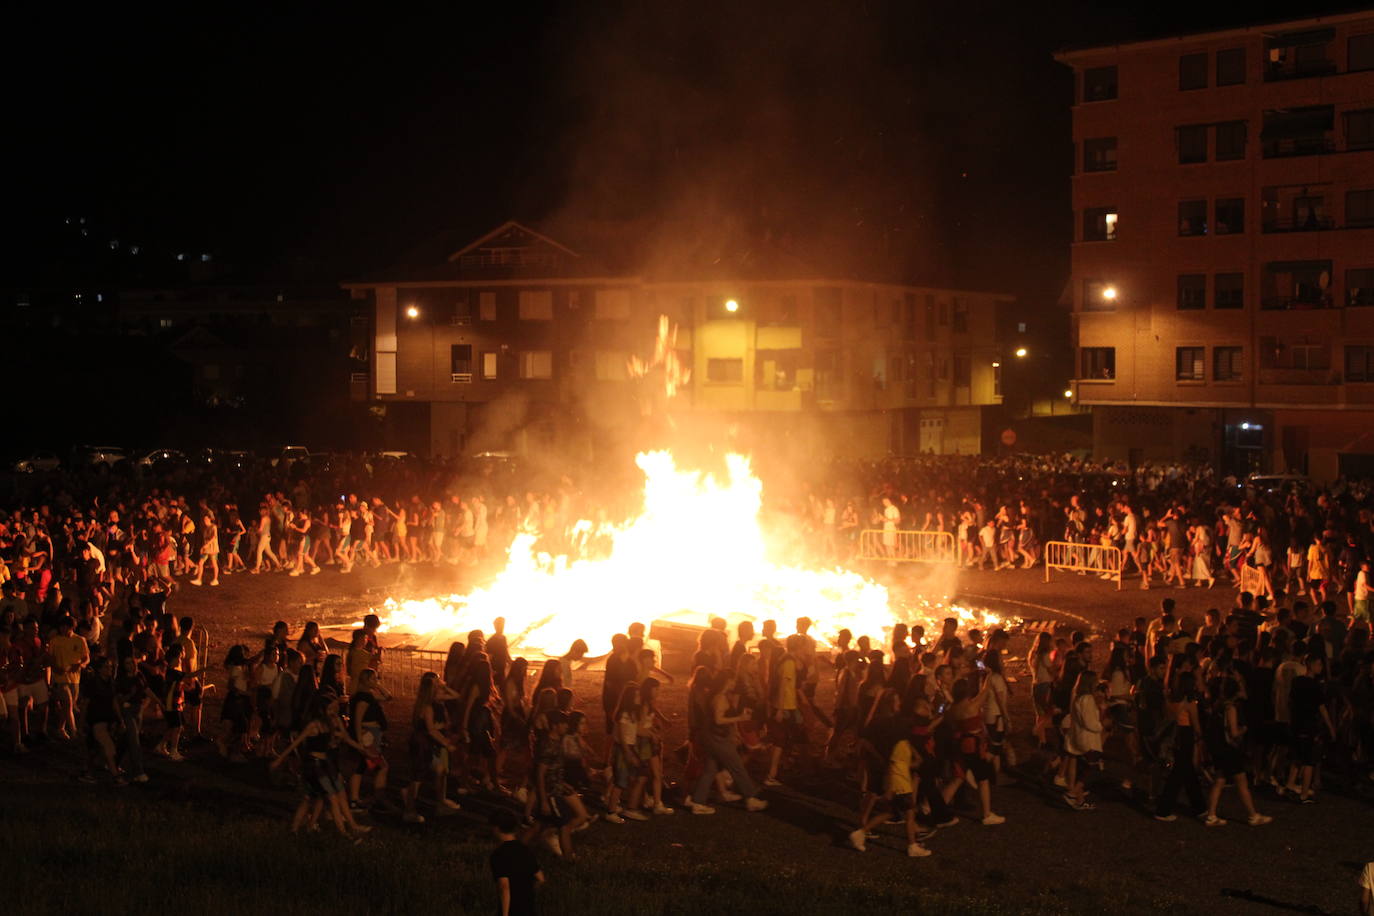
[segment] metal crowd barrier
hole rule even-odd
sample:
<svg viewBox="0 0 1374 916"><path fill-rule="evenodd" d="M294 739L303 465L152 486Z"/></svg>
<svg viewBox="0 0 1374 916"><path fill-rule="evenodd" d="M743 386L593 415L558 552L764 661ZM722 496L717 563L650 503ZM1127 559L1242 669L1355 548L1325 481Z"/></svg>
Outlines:
<svg viewBox="0 0 1374 916"><path fill-rule="evenodd" d="M442 677L447 655L447 651L427 650L404 647L383 649L379 677L383 687L394 696L414 696L420 678L424 673L434 671Z"/></svg>
<svg viewBox="0 0 1374 916"><path fill-rule="evenodd" d="M1098 575L1107 574L1114 579L1118 590L1122 589L1122 550L1115 547L1084 543L1052 541L1044 545L1045 582L1050 582L1052 569L1059 569Z"/></svg>
<svg viewBox="0 0 1374 916"><path fill-rule="evenodd" d="M1262 579L1260 571L1248 563L1242 562L1240 566L1239 591L1248 592L1252 595L1258 596L1262 587Z"/></svg>
<svg viewBox="0 0 1374 916"><path fill-rule="evenodd" d="M909 530L887 531L879 529L861 531L858 558L864 560L899 562L916 562L954 565L956 561L954 537L951 533L937 530Z"/></svg>

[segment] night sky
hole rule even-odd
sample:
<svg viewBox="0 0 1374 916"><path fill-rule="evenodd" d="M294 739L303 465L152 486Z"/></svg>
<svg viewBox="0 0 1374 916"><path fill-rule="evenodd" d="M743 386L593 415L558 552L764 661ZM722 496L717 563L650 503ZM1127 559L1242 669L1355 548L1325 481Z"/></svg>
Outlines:
<svg viewBox="0 0 1374 916"><path fill-rule="evenodd" d="M452 5L442 15L379 10L374 17L185 6L176 17L144 17L131 7L10 12L6 63L17 179L10 189L6 287L75 282L74 274L116 283L159 279L178 253L209 254L235 279L337 281L408 262L431 262L508 217L529 221L568 241L609 248L628 266L676 257L681 248L756 244L760 238L864 272L1008 290L1043 302L1057 297L1067 270L1070 75L1050 57L1060 47L1294 17L1334 8L1254 2L1242 14L1224 9L1110 8L1090 3L567 3Z"/></svg>

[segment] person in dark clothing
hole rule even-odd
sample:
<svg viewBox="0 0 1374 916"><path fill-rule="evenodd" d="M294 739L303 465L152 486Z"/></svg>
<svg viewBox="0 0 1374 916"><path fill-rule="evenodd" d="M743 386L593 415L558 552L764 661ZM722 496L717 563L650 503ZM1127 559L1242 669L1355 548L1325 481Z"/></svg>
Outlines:
<svg viewBox="0 0 1374 916"><path fill-rule="evenodd" d="M1197 740L1201 727L1196 698L1195 677L1190 670L1179 674L1166 707L1166 714L1173 727L1173 752L1171 765L1157 804L1155 820L1170 822L1178 819L1173 810L1180 789L1186 791L1193 812L1199 815L1204 813L1206 805L1196 769Z"/></svg>
<svg viewBox="0 0 1374 916"><path fill-rule="evenodd" d="M538 912L536 888L546 880L537 860L530 848L516 839L518 820L515 813L503 808L494 812L491 818L492 827L500 843L492 852L489 860L492 875L497 887L498 903L496 911L499 916L527 916Z"/></svg>

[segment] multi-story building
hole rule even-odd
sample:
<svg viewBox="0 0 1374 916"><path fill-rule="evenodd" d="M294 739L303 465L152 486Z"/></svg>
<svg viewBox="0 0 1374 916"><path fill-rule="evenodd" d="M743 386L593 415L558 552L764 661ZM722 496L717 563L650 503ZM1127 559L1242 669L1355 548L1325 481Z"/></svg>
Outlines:
<svg viewBox="0 0 1374 916"><path fill-rule="evenodd" d="M676 276L629 275L599 267L595 260L515 222L508 222L428 271L407 271L381 280L344 283L361 306L353 342L352 397L387 415L388 445L441 454L512 448L525 451L586 435L588 430L631 430L663 387L654 359L661 315L677 330L669 349L690 377L669 408L683 417L705 413L748 421L753 430L815 442L816 454L864 455L975 452L982 446L982 408L1001 401L996 311L1007 295L806 276L741 275L684 280ZM650 367L647 383L635 383L634 359Z"/></svg>
<svg viewBox="0 0 1374 916"><path fill-rule="evenodd" d="M1077 347L1076 398L1094 409L1094 446L1104 455L1133 459L1192 457L1214 460L1230 471L1302 469L1324 479L1374 463L1374 150L1374 11L1060 52L1056 58L1075 72L1072 282L1073 331Z"/></svg>

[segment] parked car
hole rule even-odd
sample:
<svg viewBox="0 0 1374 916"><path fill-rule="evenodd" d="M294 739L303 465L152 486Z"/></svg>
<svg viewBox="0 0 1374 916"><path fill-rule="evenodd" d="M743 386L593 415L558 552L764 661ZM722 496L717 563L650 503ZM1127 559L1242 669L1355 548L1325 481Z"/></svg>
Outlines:
<svg viewBox="0 0 1374 916"><path fill-rule="evenodd" d="M275 467L280 466L289 467L298 461L308 461L312 455L305 446L284 446L279 453L271 459L271 465Z"/></svg>
<svg viewBox="0 0 1374 916"><path fill-rule="evenodd" d="M1252 474L1246 478L1244 486L1256 492L1267 494L1285 492L1291 489L1301 493L1307 492L1310 488L1310 480L1306 476L1297 474Z"/></svg>
<svg viewBox="0 0 1374 916"><path fill-rule="evenodd" d="M101 468L112 469L128 460L128 455L125 449L118 447L96 445L98 446L81 446L76 451L76 463L93 468Z"/></svg>
<svg viewBox="0 0 1374 916"><path fill-rule="evenodd" d="M17 461L12 469L17 473L52 472L60 467L60 461L55 453L44 451L36 451L30 455Z"/></svg>
<svg viewBox="0 0 1374 916"><path fill-rule="evenodd" d="M156 470L164 470L187 464L188 460L185 454L175 449L159 448L151 451L137 459L136 465L141 470L151 469Z"/></svg>

